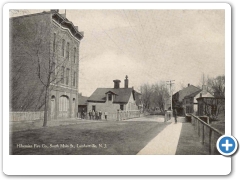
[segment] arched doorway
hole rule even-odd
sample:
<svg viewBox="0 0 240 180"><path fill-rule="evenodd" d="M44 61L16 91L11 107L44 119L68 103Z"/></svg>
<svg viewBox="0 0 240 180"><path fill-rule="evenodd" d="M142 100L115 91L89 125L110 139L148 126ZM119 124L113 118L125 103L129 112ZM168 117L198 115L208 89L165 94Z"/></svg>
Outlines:
<svg viewBox="0 0 240 180"><path fill-rule="evenodd" d="M51 119L55 119L55 107L56 99L54 95L51 97Z"/></svg>
<svg viewBox="0 0 240 180"><path fill-rule="evenodd" d="M73 98L72 105L72 116L70 116L74 118L76 116L75 113L76 106L75 108L76 103L75 98Z"/></svg>
<svg viewBox="0 0 240 180"><path fill-rule="evenodd" d="M59 117L64 118L68 118L69 116L69 100L68 96L64 95L62 95L61 97L60 95L59 102Z"/></svg>

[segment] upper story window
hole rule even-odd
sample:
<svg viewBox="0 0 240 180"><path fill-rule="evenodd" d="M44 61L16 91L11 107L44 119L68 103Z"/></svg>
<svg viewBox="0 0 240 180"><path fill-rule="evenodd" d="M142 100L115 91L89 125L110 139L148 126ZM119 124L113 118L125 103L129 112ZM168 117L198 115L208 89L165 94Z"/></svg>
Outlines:
<svg viewBox="0 0 240 180"><path fill-rule="evenodd" d="M65 41L66 40L62 39L62 56L66 55L64 54L65 52Z"/></svg>
<svg viewBox="0 0 240 180"><path fill-rule="evenodd" d="M66 67L62 66L61 71L61 83L64 84L64 74L65 68Z"/></svg>
<svg viewBox="0 0 240 180"><path fill-rule="evenodd" d="M108 94L108 101L112 101L112 94Z"/></svg>
<svg viewBox="0 0 240 180"><path fill-rule="evenodd" d="M68 67L66 70L66 85L70 84L69 83L69 79L70 69Z"/></svg>
<svg viewBox="0 0 240 180"><path fill-rule="evenodd" d="M73 86L76 86L76 72L74 72L73 75Z"/></svg>
<svg viewBox="0 0 240 180"><path fill-rule="evenodd" d="M76 46L74 49L74 63L76 63L76 57L77 59L76 54Z"/></svg>
<svg viewBox="0 0 240 180"><path fill-rule="evenodd" d="M56 52L56 33L54 33L53 42L53 52Z"/></svg>
<svg viewBox="0 0 240 180"><path fill-rule="evenodd" d="M68 41L66 49L66 57L69 61L69 46L70 46Z"/></svg>
<svg viewBox="0 0 240 180"><path fill-rule="evenodd" d="M122 110L124 110L124 105L120 105L120 110L124 111Z"/></svg>
<svg viewBox="0 0 240 180"><path fill-rule="evenodd" d="M55 71L56 67L56 63L54 61L52 64L51 70L52 68L52 73L51 78L52 76L52 81L54 81L56 77L55 76L56 72Z"/></svg>

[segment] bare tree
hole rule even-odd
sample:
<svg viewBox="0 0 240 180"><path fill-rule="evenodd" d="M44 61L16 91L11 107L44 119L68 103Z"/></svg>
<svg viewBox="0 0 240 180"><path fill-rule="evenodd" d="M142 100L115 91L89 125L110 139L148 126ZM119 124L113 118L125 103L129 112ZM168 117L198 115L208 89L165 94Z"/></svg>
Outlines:
<svg viewBox="0 0 240 180"><path fill-rule="evenodd" d="M202 85L207 85L208 89L209 92L213 94L214 94L215 97L219 97L221 98L225 97L225 75L220 75L216 77L210 77L210 76L203 73L200 79L199 84L197 87L202 88Z"/></svg>
<svg viewBox="0 0 240 180"><path fill-rule="evenodd" d="M168 90L164 81L160 81L160 82L153 84L148 84L146 83L140 86L140 91L142 95L142 99L144 111L151 109L149 108L153 106L155 107L159 107L160 110L163 111L165 110L165 103L170 100L169 99L170 96Z"/></svg>
<svg viewBox="0 0 240 180"><path fill-rule="evenodd" d="M147 84L144 84L140 86L140 91L142 95L143 109L143 111L148 110L150 107L151 101L151 97L153 93L153 89L151 85Z"/></svg>
<svg viewBox="0 0 240 180"><path fill-rule="evenodd" d="M210 117L211 119L216 120L218 119L218 115L225 112L225 99L223 98L205 98L207 99L203 99L203 103L204 107L201 108L203 112L201 113L204 115L206 115Z"/></svg>
<svg viewBox="0 0 240 180"><path fill-rule="evenodd" d="M222 76L218 76L215 78L208 78L207 80L207 84L209 89L208 90L212 93L213 93L215 97L220 97L224 98L225 96L225 75L220 75Z"/></svg>
<svg viewBox="0 0 240 180"><path fill-rule="evenodd" d="M159 107L160 110L163 111L165 110L165 104L168 100L169 102L170 95L166 86L165 82L161 81L159 83L155 83L153 86L153 90L152 99L154 104L158 107Z"/></svg>

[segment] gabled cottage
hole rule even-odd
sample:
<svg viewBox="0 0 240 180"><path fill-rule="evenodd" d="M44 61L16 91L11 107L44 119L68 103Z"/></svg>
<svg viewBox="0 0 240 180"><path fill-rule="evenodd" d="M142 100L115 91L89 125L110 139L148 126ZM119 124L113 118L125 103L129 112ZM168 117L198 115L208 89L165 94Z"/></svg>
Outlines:
<svg viewBox="0 0 240 180"><path fill-rule="evenodd" d="M198 110L198 103L197 98L202 97L213 97L213 95L209 92L207 91L207 87L208 86L204 85L203 84L202 89L201 89L191 94L184 97L183 102L183 106L185 110L185 113L191 113L196 114Z"/></svg>
<svg viewBox="0 0 240 180"><path fill-rule="evenodd" d="M136 100L136 95L138 100L139 100L139 98L140 94L135 91L134 88L128 88L128 83L129 81L127 75L126 77L124 87L125 88L120 88L120 80L113 80L114 84L114 88L97 88L93 93L88 99L88 111L92 110L97 111L99 111L111 113L115 113L119 110L125 111L138 110L138 106Z"/></svg>
<svg viewBox="0 0 240 180"><path fill-rule="evenodd" d="M173 107L177 109L177 111L178 115L182 115L185 114L184 106L183 105L183 101L184 97L185 97L192 94L193 93L200 91L201 89L192 85L188 84L189 85L185 88L175 93L172 97L172 101Z"/></svg>

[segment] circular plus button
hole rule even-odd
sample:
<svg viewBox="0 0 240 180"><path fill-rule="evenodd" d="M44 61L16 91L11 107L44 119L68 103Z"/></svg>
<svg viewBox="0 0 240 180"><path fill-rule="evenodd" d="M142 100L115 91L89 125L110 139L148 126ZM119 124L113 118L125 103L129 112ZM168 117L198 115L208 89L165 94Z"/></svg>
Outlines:
<svg viewBox="0 0 240 180"><path fill-rule="evenodd" d="M224 136L221 136L218 140L216 144L218 151L223 155L228 156L233 155L236 151L238 147L238 143L236 139L232 136L222 135Z"/></svg>

